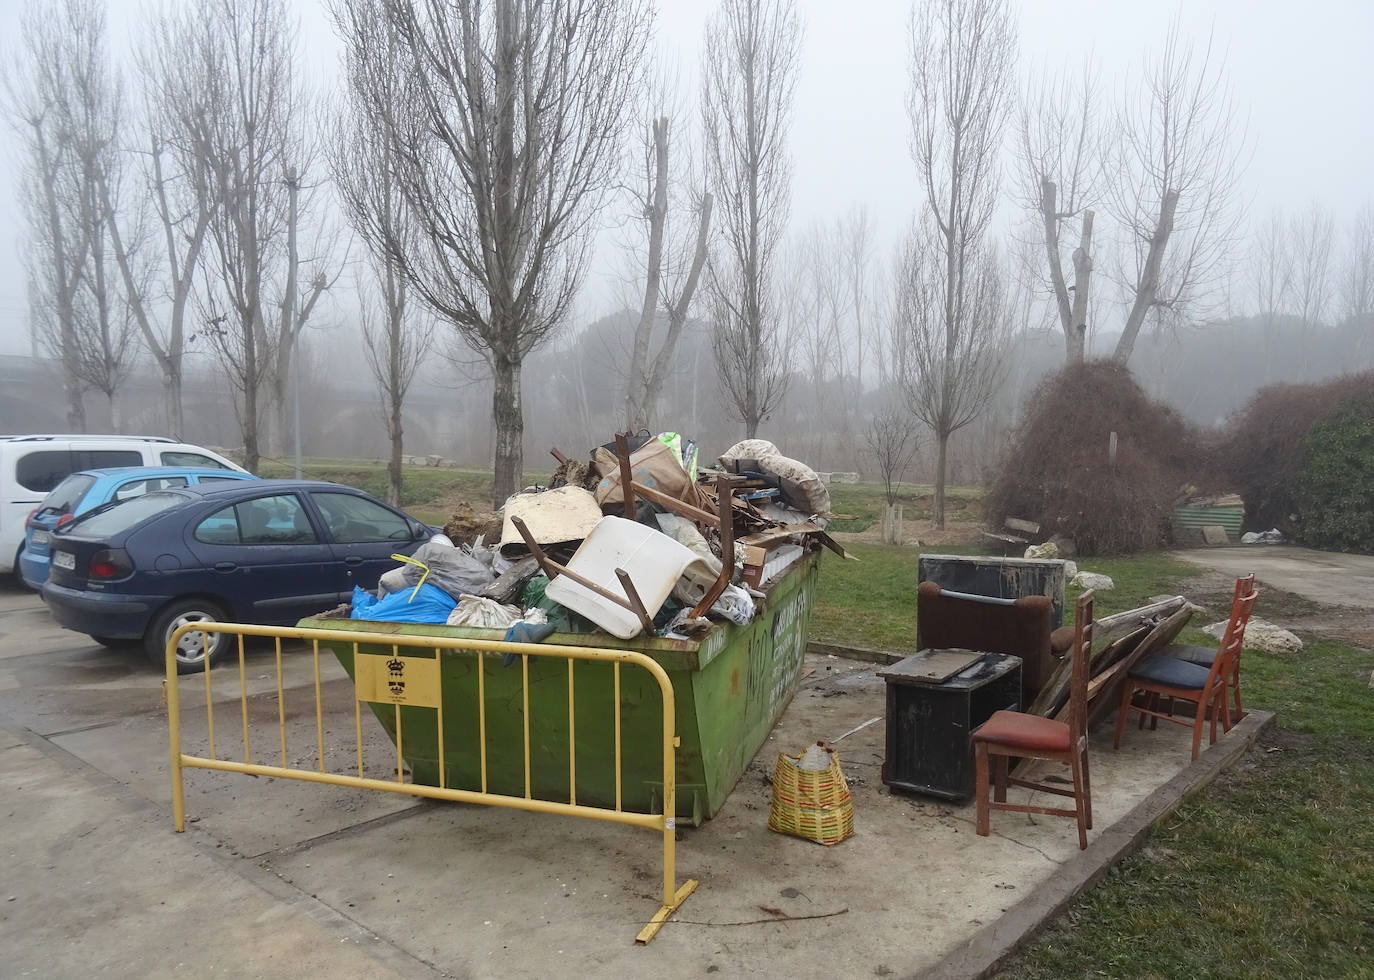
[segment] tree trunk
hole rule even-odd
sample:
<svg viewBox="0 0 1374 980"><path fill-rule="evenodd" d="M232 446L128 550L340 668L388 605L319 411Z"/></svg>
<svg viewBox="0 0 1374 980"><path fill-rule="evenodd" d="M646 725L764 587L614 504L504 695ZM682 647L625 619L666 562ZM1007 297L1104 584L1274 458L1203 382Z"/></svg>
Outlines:
<svg viewBox="0 0 1374 980"><path fill-rule="evenodd" d="M937 461L933 503L931 519L934 527L942 530L945 526L945 501L947 454L950 433L946 431L937 431Z"/></svg>
<svg viewBox="0 0 1374 980"><path fill-rule="evenodd" d="M67 430L72 433L82 433L86 431L86 420L81 385L76 375L75 368L71 362L71 358L64 353L62 360L63 389L66 402L66 422Z"/></svg>
<svg viewBox="0 0 1374 980"><path fill-rule="evenodd" d="M1079 246L1075 250L1072 257L1075 273L1074 295L1071 312L1071 329L1066 331L1067 358L1068 364L1081 364L1085 357L1087 306L1089 302L1093 264L1091 248L1094 214L1093 210L1084 210Z"/></svg>
<svg viewBox="0 0 1374 980"><path fill-rule="evenodd" d="M185 436L182 382L179 363L174 369L169 362L164 362L164 372L163 379L165 404L167 413L169 433L173 439L184 441Z"/></svg>
<svg viewBox="0 0 1374 980"><path fill-rule="evenodd" d="M244 439L244 468L256 474L260 461L259 428L259 382L256 342L258 329L251 321L244 332L243 411L241 426Z"/></svg>
<svg viewBox="0 0 1374 980"><path fill-rule="evenodd" d="M631 432L648 427L649 354L654 325L657 316L661 283L662 255L667 212L668 174L668 117L658 117L652 124L655 161L655 173L650 212L650 227L644 298L634 338L627 396L627 421Z"/></svg>
<svg viewBox="0 0 1374 980"><path fill-rule="evenodd" d="M492 358L494 387L493 394L493 418L496 436L495 457L495 471L492 501L493 509L499 509L508 497L520 489L523 483L522 462L523 422L520 379L521 361L517 358L494 351Z"/></svg>
<svg viewBox="0 0 1374 980"><path fill-rule="evenodd" d="M1174 225L1174 218L1179 196L1177 190L1168 190L1162 202L1160 215L1151 238L1146 260L1137 280L1134 298L1125 326L1114 353L1114 360L1124 365L1128 362L1145 318L1157 300L1162 262Z"/></svg>
<svg viewBox="0 0 1374 980"><path fill-rule="evenodd" d="M400 507L403 482L402 462L403 442L402 406L399 399L393 397L388 428L390 440L390 459L388 465L388 480L387 503Z"/></svg>
<svg viewBox="0 0 1374 980"><path fill-rule="evenodd" d="M697 242L687 279L677 297L666 302L669 320L666 336L655 357L652 367L648 368L643 397L643 422L632 423L633 432L648 427L657 414L657 407L670 363L674 355L708 255L709 235L714 197L709 193L704 193L698 217Z"/></svg>

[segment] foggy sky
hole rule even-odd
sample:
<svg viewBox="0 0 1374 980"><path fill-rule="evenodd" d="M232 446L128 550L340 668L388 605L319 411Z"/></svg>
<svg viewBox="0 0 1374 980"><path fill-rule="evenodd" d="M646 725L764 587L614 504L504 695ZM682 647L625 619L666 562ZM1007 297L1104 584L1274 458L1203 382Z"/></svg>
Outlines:
<svg viewBox="0 0 1374 980"><path fill-rule="evenodd" d="M1160 47L1172 16L1179 15L1185 36L1201 45L1211 31L1215 47L1224 54L1250 156L1240 184L1246 216L1259 218L1278 206L1291 213L1314 201L1332 209L1339 234L1350 210L1374 198L1374 3L1369 0L1189 0L1180 10L1167 4L1104 2L1100 0L1013 0L1019 16L1022 74L1039 65L1075 68L1089 51L1100 61L1103 86L1118 94L1147 51ZM792 228L838 216L856 204L866 204L877 227L882 261L919 202L905 113L907 3L896 0L800 0L804 37L790 141L793 160ZM30 349L23 270L18 257L23 234L16 197L16 145L9 133L0 144L0 353L26 353ZM677 64L695 111L697 63L703 25L714 4L701 0L660 0L658 49ZM308 70L318 83L333 79L338 51L320 0L297 0ZM594 318L617 306L619 258L602 249L577 308L578 317ZM141 0L110 0L109 40L116 53L127 48ZM21 0L0 0L0 64L13 65ZM1004 180L1004 198L1012 191L1009 175ZM1017 216L1007 204L1003 221Z"/></svg>

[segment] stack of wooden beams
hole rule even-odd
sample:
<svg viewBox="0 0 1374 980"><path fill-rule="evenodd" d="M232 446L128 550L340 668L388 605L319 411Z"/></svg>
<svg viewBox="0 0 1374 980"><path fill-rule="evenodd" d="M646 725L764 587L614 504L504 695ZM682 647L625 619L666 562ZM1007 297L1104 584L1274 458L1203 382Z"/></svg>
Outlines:
<svg viewBox="0 0 1374 980"><path fill-rule="evenodd" d="M1142 658L1158 652L1173 641L1192 616L1194 607L1180 595L1145 606L1095 620L1087 696L1090 728L1106 718L1113 716L1127 672ZM1069 689L1072 673L1072 657L1068 653L1026 711L1030 713L1066 721L1068 714Z"/></svg>

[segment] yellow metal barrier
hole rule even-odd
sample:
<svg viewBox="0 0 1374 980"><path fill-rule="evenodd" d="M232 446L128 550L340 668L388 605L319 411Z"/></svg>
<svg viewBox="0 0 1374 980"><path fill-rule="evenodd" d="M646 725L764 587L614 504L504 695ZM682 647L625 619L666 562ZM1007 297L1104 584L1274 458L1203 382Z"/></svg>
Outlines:
<svg viewBox="0 0 1374 980"><path fill-rule="evenodd" d="M166 679L175 830L185 831L183 769L196 768L243 773L602 820L662 832L664 860L663 905L636 937L636 944L647 944L699 883L689 879L679 888L675 881L675 750L681 742L674 732L675 708L673 685L661 666L642 652L405 635L387 636L383 642L394 650L391 657L360 653L357 632L201 622L179 626L166 646ZM487 736L484 671L477 670L481 791L445 787L443 709L439 659L442 651L520 655L524 696L524 797L487 792ZM178 641L189 632L199 632L208 651L211 633L236 635L244 761L219 759L215 749L214 698L208 668L204 672L209 757L192 756L182 753L178 679L175 652ZM621 808L620 664L630 664L647 670L661 688L663 716L663 813L627 812ZM576 659L613 664L616 808L612 809L576 803L575 721L573 663ZM529 657L559 657L568 661L569 803L530 796ZM320 642L343 642L353 645L358 776L326 771L320 673ZM315 771L288 766L282 658L282 639L306 641L312 649L318 767ZM274 638L281 766L252 762L244 637ZM436 708L440 786L405 783L400 706ZM394 704L396 712L396 780L364 777L362 702ZM431 657L401 656L401 648L429 648ZM377 646L376 637L363 642Z"/></svg>

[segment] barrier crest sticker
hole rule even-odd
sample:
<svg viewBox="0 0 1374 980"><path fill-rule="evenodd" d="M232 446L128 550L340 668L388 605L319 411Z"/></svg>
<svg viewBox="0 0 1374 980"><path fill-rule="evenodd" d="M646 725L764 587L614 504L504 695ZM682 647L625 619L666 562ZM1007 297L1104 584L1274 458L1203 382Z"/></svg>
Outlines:
<svg viewBox="0 0 1374 980"><path fill-rule="evenodd" d="M436 659L359 653L355 661L355 687L358 700L407 706L439 707L441 702L441 689L439 663Z"/></svg>

